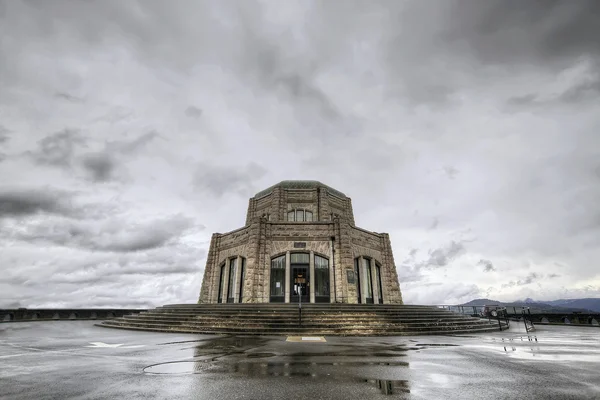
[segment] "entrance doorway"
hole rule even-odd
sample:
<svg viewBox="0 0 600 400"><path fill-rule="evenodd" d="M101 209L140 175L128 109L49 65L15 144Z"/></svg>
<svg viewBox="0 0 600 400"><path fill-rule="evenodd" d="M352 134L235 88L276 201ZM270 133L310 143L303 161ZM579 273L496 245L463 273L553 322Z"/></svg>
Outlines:
<svg viewBox="0 0 600 400"><path fill-rule="evenodd" d="M291 265L291 277L290 288L292 289L290 301L293 303L299 302L299 294L301 294L301 301L304 303L308 303L310 300L310 296L309 289L310 291L309 280L309 265L298 266L300 265Z"/></svg>

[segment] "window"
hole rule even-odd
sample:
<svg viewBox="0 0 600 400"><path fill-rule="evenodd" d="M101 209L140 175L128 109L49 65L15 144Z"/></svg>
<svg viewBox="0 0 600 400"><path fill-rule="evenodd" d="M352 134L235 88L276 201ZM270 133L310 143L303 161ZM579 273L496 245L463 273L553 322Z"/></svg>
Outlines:
<svg viewBox="0 0 600 400"><path fill-rule="evenodd" d="M313 220L313 215L312 211L310 211L303 209L295 209L290 211L289 211L287 215L287 221L292 222L312 222Z"/></svg>
<svg viewBox="0 0 600 400"><path fill-rule="evenodd" d="M237 263L237 258L230 259L229 279L228 283L227 302L233 304L234 300L235 276Z"/></svg>
<svg viewBox="0 0 600 400"><path fill-rule="evenodd" d="M358 303L362 303L362 297L361 282L361 278L363 275L360 270L359 263L359 258L356 258L354 264L356 280L356 284L357 288L356 290Z"/></svg>
<svg viewBox="0 0 600 400"><path fill-rule="evenodd" d="M314 258L315 278L315 286L314 290L315 294L315 302L329 302L330 298L330 282L329 267L329 263L328 259L317 255L316 254Z"/></svg>
<svg viewBox="0 0 600 400"><path fill-rule="evenodd" d="M376 263L376 278L378 287L379 295L379 304L383 304L383 290L381 274L381 265L380 265Z"/></svg>
<svg viewBox="0 0 600 400"><path fill-rule="evenodd" d="M241 303L243 302L243 292L245 279L246 271L246 262L245 258L242 258L241 261L241 273L240 271L241 277L240 281L239 294L239 298L238 302Z"/></svg>
<svg viewBox="0 0 600 400"><path fill-rule="evenodd" d="M285 282L286 256L282 254L282 256L272 259L271 264L270 291L271 302L284 302L285 290Z"/></svg>
<svg viewBox="0 0 600 400"><path fill-rule="evenodd" d="M371 267L370 259L364 258L363 259L363 269L365 273L366 293L366 302L369 303L373 303L373 292L372 279L371 270L370 265Z"/></svg>
<svg viewBox="0 0 600 400"><path fill-rule="evenodd" d="M290 255L291 259L291 261L290 259L291 264L309 264L310 256L308 253L293 253Z"/></svg>

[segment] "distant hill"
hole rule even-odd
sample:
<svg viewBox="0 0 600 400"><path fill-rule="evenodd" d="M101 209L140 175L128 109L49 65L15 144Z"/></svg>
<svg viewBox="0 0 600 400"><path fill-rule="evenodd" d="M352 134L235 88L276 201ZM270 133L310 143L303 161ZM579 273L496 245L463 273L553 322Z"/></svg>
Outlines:
<svg viewBox="0 0 600 400"><path fill-rule="evenodd" d="M588 309L593 311L600 312L600 298L585 298L581 299L563 299L545 302L554 306L574 308L579 308Z"/></svg>
<svg viewBox="0 0 600 400"><path fill-rule="evenodd" d="M461 305L465 306L501 305L507 307L530 307L532 312L600 312L600 299L595 298L577 299L566 299L541 302L537 302L530 298L521 301L505 302L485 298L483 299L475 299Z"/></svg>

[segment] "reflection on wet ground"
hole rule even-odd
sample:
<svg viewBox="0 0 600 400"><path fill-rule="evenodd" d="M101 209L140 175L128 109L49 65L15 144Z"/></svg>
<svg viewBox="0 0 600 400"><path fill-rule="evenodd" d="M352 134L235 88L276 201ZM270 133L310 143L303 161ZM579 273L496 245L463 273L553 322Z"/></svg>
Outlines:
<svg viewBox="0 0 600 400"><path fill-rule="evenodd" d="M51 398L157 398L244 399L296 398L299 392L305 397L341 399L357 398L464 399L522 398L523 393L533 399L600 398L600 329L541 327L533 334L516 329L483 335L459 336L392 337L327 337L327 343L287 342L285 337L275 337L155 334L96 328L83 322L47 323L35 322L8 326L0 332L0 376L2 395L12 399ZM89 342L101 342L107 346L90 347Z"/></svg>
<svg viewBox="0 0 600 400"><path fill-rule="evenodd" d="M339 384L343 382L353 382L366 383L375 387L383 394L388 395L410 393L408 380L367 379L349 374L337 373L329 367L370 367L375 366L398 367L408 367L408 363L404 362L283 362L251 363L238 363L232 364L213 362L216 360L203 360L199 361L191 361L171 362L153 365L143 369L146 374L166 374L177 375L209 373L214 374L238 374L246 378L288 377L309 378L313 380L321 380L334 381Z"/></svg>
<svg viewBox="0 0 600 400"><path fill-rule="evenodd" d="M153 374L184 374L207 373L237 373L252 377L269 376L296 376L327 377L331 376L332 369L328 368L326 370L322 367L370 367L377 366L408 367L408 362L379 362L375 361L367 362L319 362L315 361L311 362L283 362L250 363L246 362L238 363L229 363L219 362L216 358L191 361L179 361L157 364L146 367L143 372Z"/></svg>
<svg viewBox="0 0 600 400"><path fill-rule="evenodd" d="M368 383L374 384L380 389L381 393L388 395L403 393L410 393L409 384L407 380L374 380L368 379L364 381Z"/></svg>

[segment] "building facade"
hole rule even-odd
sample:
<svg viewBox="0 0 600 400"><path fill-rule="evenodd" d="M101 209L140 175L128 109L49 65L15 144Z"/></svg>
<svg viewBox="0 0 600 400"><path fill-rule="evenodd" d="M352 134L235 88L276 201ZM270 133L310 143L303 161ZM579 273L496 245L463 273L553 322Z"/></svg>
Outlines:
<svg viewBox="0 0 600 400"><path fill-rule="evenodd" d="M339 191L316 181L283 181L256 194L249 202L245 226L229 233L214 233L212 237L198 303L260 303L279 302L391 304L402 304L402 297L388 233L371 232L355 226L351 199Z"/></svg>

